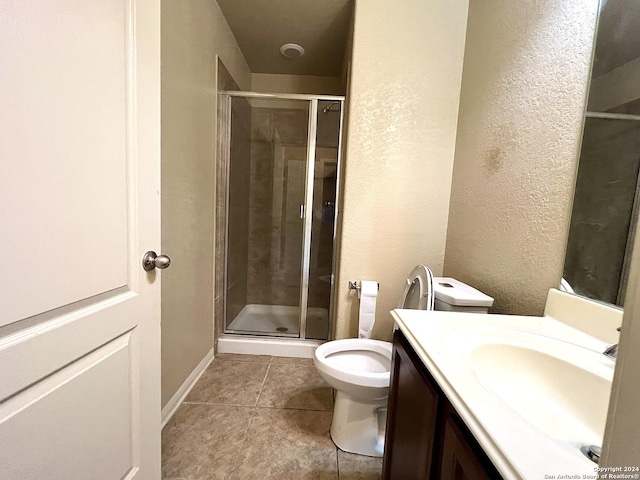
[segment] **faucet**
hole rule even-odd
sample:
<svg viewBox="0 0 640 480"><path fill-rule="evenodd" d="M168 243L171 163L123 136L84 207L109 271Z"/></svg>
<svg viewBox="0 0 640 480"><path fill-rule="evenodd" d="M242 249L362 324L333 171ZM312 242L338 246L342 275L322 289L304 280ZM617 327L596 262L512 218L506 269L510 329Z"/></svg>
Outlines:
<svg viewBox="0 0 640 480"><path fill-rule="evenodd" d="M617 358L618 346L618 344L608 346L604 351L603 354L608 357L614 360L614 362Z"/></svg>
<svg viewBox="0 0 640 480"><path fill-rule="evenodd" d="M608 357L614 360L614 362L617 358L618 348L619 343L608 346L604 351L603 354ZM621 329L621 327L618 327L617 329L618 333Z"/></svg>

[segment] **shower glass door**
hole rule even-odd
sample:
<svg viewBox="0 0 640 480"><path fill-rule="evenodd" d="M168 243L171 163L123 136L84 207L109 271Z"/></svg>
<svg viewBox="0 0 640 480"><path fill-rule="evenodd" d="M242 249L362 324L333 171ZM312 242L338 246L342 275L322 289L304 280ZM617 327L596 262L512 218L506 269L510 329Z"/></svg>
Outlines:
<svg viewBox="0 0 640 480"><path fill-rule="evenodd" d="M305 224L303 206L305 202L306 188L309 114L311 102L307 100L234 97L228 97L230 120L228 191L225 324L227 333L238 333L298 337L300 333L300 300L304 231Z"/></svg>
<svg viewBox="0 0 640 480"><path fill-rule="evenodd" d="M342 114L342 101L318 101L316 117L316 139L313 174L313 198L310 209L312 215L311 240L308 269L309 274L305 332L305 338L325 340L329 338L329 317L333 279L333 260L334 228L336 213L339 156L340 152L340 129Z"/></svg>
<svg viewBox="0 0 640 480"><path fill-rule="evenodd" d="M336 211L342 98L297 95L281 96L227 91L219 99L225 102L227 158L228 170L226 187L226 217L224 315L225 333L273 336L328 340L332 285L334 230Z"/></svg>

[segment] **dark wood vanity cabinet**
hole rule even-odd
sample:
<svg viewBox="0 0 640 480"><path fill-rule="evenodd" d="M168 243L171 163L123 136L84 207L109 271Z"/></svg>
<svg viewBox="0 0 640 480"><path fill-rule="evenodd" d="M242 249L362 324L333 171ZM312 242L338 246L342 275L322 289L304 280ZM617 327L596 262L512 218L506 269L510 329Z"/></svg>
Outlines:
<svg viewBox="0 0 640 480"><path fill-rule="evenodd" d="M451 407L451 411L445 418L444 422L441 451L441 456L439 464L439 474L432 477L447 480L488 480L501 478L484 453L463 424L455 412Z"/></svg>
<svg viewBox="0 0 640 480"><path fill-rule="evenodd" d="M393 352L382 478L392 480L419 480L423 479L462 480L492 480L501 478L473 437L401 332L397 330L394 335Z"/></svg>
<svg viewBox="0 0 640 480"><path fill-rule="evenodd" d="M432 382L425 374L424 367L420 368L421 364L403 336L395 332L387 420L383 470L383 479L429 479L432 465L438 406L440 396L437 390L433 388Z"/></svg>

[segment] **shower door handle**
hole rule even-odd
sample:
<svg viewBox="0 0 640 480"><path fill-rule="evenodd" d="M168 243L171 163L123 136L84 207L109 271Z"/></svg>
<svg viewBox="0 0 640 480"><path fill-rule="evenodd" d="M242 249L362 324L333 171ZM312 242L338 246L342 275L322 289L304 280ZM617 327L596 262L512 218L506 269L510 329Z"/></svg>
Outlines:
<svg viewBox="0 0 640 480"><path fill-rule="evenodd" d="M300 219L304 219L305 217L305 208L304 204L301 204L300 207Z"/></svg>

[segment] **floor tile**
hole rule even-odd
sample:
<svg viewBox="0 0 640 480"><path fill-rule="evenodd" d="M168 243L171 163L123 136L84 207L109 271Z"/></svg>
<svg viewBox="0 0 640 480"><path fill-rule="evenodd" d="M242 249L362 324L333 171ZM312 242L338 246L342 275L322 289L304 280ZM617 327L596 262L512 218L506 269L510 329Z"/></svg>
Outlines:
<svg viewBox="0 0 640 480"><path fill-rule="evenodd" d="M332 412L275 409L269 408L256 408L237 460L235 469L228 479L235 480L272 479L274 480L291 479L338 480L336 448L329 435Z"/></svg>
<svg viewBox="0 0 640 480"><path fill-rule="evenodd" d="M238 361L260 363L266 364L270 363L272 357L269 355L258 355L236 354L223 353L219 353L215 355L215 361L227 361L229 360L234 361Z"/></svg>
<svg viewBox="0 0 640 480"><path fill-rule="evenodd" d="M381 478L382 464L382 458L370 457L345 452L338 449L338 468L340 480L378 480Z"/></svg>
<svg viewBox="0 0 640 480"><path fill-rule="evenodd" d="M263 386L258 402L258 406L267 407L331 411L333 407L333 397L332 390L319 375L314 367L309 367L287 364L272 363Z"/></svg>
<svg viewBox="0 0 640 480"><path fill-rule="evenodd" d="M186 397L185 402L190 402L235 405L254 406L259 394L269 365L249 362L230 360L218 361L214 360L211 365L207 368L190 393Z"/></svg>
<svg viewBox="0 0 640 480"><path fill-rule="evenodd" d="M309 358L287 357L277 357L273 356L271 362L273 364L287 364L304 366L313 367L313 359Z"/></svg>
<svg viewBox="0 0 640 480"><path fill-rule="evenodd" d="M250 422L253 408L232 406L196 404L183 404L165 428L162 435L162 470L163 478L187 478L191 480L213 480L224 479L232 471Z"/></svg>

